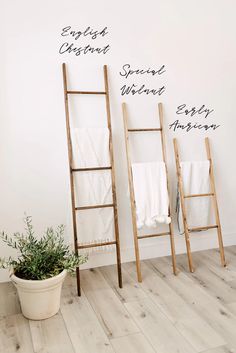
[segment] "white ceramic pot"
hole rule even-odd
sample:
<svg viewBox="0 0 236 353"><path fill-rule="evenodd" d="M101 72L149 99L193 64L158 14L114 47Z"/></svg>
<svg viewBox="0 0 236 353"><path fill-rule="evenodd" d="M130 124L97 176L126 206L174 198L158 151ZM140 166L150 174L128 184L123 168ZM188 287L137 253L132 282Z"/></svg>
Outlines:
<svg viewBox="0 0 236 353"><path fill-rule="evenodd" d="M67 272L65 269L60 274L51 278L43 280L28 280L22 279L12 274L11 279L17 289L20 301L22 312L25 317L32 320L39 320L46 319L54 315L59 311L60 305L61 290L63 282L66 276Z"/></svg>

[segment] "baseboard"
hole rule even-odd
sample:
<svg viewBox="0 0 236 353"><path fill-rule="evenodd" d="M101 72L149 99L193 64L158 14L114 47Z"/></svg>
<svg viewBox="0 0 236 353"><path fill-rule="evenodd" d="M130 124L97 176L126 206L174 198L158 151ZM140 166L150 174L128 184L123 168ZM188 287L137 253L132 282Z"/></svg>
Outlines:
<svg viewBox="0 0 236 353"><path fill-rule="evenodd" d="M169 241L168 237L163 237L155 240L156 242L145 244L145 239L142 244L140 241L140 254L141 259L147 259L166 256L170 256L170 248ZM208 233L204 232L195 234L196 235L191 236L191 246L192 252L216 248L218 247L217 235L209 231ZM97 252L89 256L89 261L80 268L85 269L92 268L114 264L116 263L115 251L105 251L102 253ZM123 263L130 262L135 260L134 249L132 246L127 248L121 248L121 255ZM185 239L183 235L181 236L175 236L175 242L176 254L181 254L186 253ZM236 245L236 233L231 233L229 234L224 234L224 245L225 247L233 245Z"/></svg>
<svg viewBox="0 0 236 353"><path fill-rule="evenodd" d="M164 237L156 239L151 243L144 243L148 240L143 240L143 242L140 242L140 251L141 259L147 259L166 256L170 255L170 250L169 241L168 237ZM195 234L196 235L191 236L191 248L193 252L198 251L216 248L218 247L217 236L213 233L209 231ZM95 268L96 267L111 265L116 263L116 258L115 249L106 251L98 252L90 254L88 262L82 266L81 265L81 269ZM121 248L122 263L134 261L135 258L134 253L134 247L127 247L125 248ZM176 254L186 253L185 239L184 236L175 236L175 240ZM231 233L229 234L224 234L224 247L236 245L236 233ZM5 282L9 281L9 275L7 270L1 270L0 277L0 282Z"/></svg>

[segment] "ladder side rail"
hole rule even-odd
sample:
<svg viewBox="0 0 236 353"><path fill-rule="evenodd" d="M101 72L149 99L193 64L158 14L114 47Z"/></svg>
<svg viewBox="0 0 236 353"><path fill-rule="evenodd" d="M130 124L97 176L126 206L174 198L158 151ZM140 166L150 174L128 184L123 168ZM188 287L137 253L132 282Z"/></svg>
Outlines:
<svg viewBox="0 0 236 353"><path fill-rule="evenodd" d="M184 195L183 183L181 170L179 154L178 147L177 139L175 138L173 139L175 156L176 166L176 170L177 174L178 184L180 199L182 213L184 229L186 245L187 251L189 268L190 272L194 272L191 250L189 235L189 229L187 221L187 215L185 206Z"/></svg>
<svg viewBox="0 0 236 353"><path fill-rule="evenodd" d="M73 163L72 144L71 140L70 123L69 110L68 97L67 82L66 65L64 62L62 65L63 76L64 94L64 95L66 122L67 141L68 153L69 164L70 182L71 195L72 215L73 230L74 242L74 249L76 254L78 255L78 239L77 228L75 204L75 192L73 174L72 170L73 168ZM80 280L80 276L79 267L76 268L77 287L78 295L81 296Z"/></svg>
<svg viewBox="0 0 236 353"><path fill-rule="evenodd" d="M163 122L163 108L162 103L159 103L158 106L159 117L160 125L161 142L162 148L162 153L163 159L165 166L166 173L167 189L169 201L168 210L168 214L171 218L171 222L169 224L170 240L172 259L173 272L176 276L177 274L176 258L175 251L174 234L172 220L172 215L170 203L170 195L169 178L167 164L166 145L164 133Z"/></svg>
<svg viewBox="0 0 236 353"><path fill-rule="evenodd" d="M224 267L226 266L226 262L225 258L223 241L222 234L221 224L220 219L218 205L216 193L216 190L214 177L213 164L211 154L209 139L207 136L205 139L205 144L207 156L208 159L210 164L210 181L211 193L213 193L212 202L214 210L216 223L217 225L217 231L219 246L221 261L222 266Z"/></svg>
<svg viewBox="0 0 236 353"><path fill-rule="evenodd" d="M106 94L105 95L106 103L107 123L109 131L109 146L110 160L111 170L112 192L112 196L114 208L114 226L115 230L116 248L117 266L119 287L122 288L122 282L121 261L120 246L119 229L118 220L117 199L116 193L115 172L114 160L113 151L112 134L111 121L110 104L109 89L108 78L107 67L105 64L103 68L104 78L105 90Z"/></svg>
<svg viewBox="0 0 236 353"><path fill-rule="evenodd" d="M138 241L138 231L137 227L136 208L134 190L132 171L131 164L130 152L129 141L127 117L127 111L126 104L122 102L122 108L124 125L125 143L126 151L127 163L128 175L129 189L130 197L131 209L132 221L133 233L135 252L137 277L139 282L142 282L141 266L140 261L140 257Z"/></svg>

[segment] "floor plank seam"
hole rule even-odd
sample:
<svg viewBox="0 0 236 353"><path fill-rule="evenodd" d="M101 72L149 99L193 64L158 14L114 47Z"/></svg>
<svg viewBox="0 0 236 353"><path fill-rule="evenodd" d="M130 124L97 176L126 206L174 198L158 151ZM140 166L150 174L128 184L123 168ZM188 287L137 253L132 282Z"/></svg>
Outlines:
<svg viewBox="0 0 236 353"><path fill-rule="evenodd" d="M101 323L99 317L99 315L93 306L93 305L90 301L88 296L86 294L86 290L83 289L83 283L82 286L81 285L84 294L91 307L95 314L103 331L108 339L109 339L109 341L111 336L109 336ZM100 270L99 272L102 276L106 283L109 287L111 289L112 289L109 285ZM128 311L125 307L123 303L120 301L126 312L129 316L130 316ZM130 319L131 319L137 328L138 328L134 320L130 317ZM126 333L125 335L115 336L118 337L123 337L128 335ZM102 321L104 321L103 317L100 315ZM108 326L108 331L110 331L110 329ZM139 330L138 330L137 333L141 331Z"/></svg>
<svg viewBox="0 0 236 353"><path fill-rule="evenodd" d="M76 348L75 348L73 343L71 339L70 332L69 334L68 328L65 321L63 314L60 309L61 316L64 324L64 326L66 331L68 335L68 337L71 343L71 345L73 349L74 353L76 353Z"/></svg>

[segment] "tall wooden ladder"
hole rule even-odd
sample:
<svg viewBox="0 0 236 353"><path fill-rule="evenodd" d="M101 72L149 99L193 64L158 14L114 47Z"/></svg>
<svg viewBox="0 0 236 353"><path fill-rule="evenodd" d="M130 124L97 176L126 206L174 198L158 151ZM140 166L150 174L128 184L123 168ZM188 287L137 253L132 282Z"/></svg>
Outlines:
<svg viewBox="0 0 236 353"><path fill-rule="evenodd" d="M207 136L205 139L205 145L207 157L209 161L210 166L209 170L210 186L210 192L202 194L195 194L185 195L180 160L178 144L177 139L173 139L175 155L176 167L178 182L178 187L179 191L183 222L185 237L188 260L189 268L190 272L194 272L194 268L193 263L190 242L190 233L198 231L205 231L209 229L217 229L218 238L219 246L221 261L222 266L226 266L223 243L221 226L219 214L215 183L214 179L213 164L211 154L209 139ZM215 215L215 224L206 226L189 228L185 203L185 199L194 198L197 197L211 197Z"/></svg>
<svg viewBox="0 0 236 353"><path fill-rule="evenodd" d="M64 99L65 105L66 125L68 149L71 194L72 214L74 241L74 246L76 254L78 254L80 249L90 248L103 246L114 245L116 246L116 253L118 277L118 283L120 288L122 288L122 280L121 263L120 246L118 220L117 203L115 179L114 159L113 155L112 132L111 122L110 103L109 94L108 77L107 66L103 65L104 81L105 88L104 91L85 91L69 90L67 86L67 80L66 65L64 62L62 66L64 89ZM110 166L96 167L92 166L88 168L81 168L73 169L73 162L72 145L70 124L68 95L101 95L105 96L107 120L107 124L109 131L109 144ZM74 173L83 172L103 171L104 170L111 170L112 196L112 204L105 204L86 206L76 207L75 196ZM85 211L90 209L107 208L113 208L114 216L114 227L115 239L114 241L84 244L79 245L79 240L77 232L77 224L76 213L81 210ZM78 267L76 272L78 295L81 296L80 277L80 272Z"/></svg>
<svg viewBox="0 0 236 353"><path fill-rule="evenodd" d="M151 234L141 235L138 234L136 212L136 208L134 188L132 172L131 161L130 149L129 138L129 133L155 132L160 132L161 137L162 153L162 157L165 164L167 180L167 185L169 200L170 198L168 177L167 162L165 140L164 132L163 127L163 108L161 103L158 104L158 108L160 124L160 128L132 128L132 129L128 127L128 115L126 103L122 103L122 107L124 124L124 128L126 148L127 163L129 184L130 198L132 218L133 233L135 252L137 277L139 282L142 282L141 266L140 261L139 240L144 239L162 236L168 235L170 236L170 240L172 259L173 271L176 276L177 273L174 238L172 221L168 226L170 231L155 234ZM169 209L168 211L170 217L171 215L170 202L169 204Z"/></svg>

